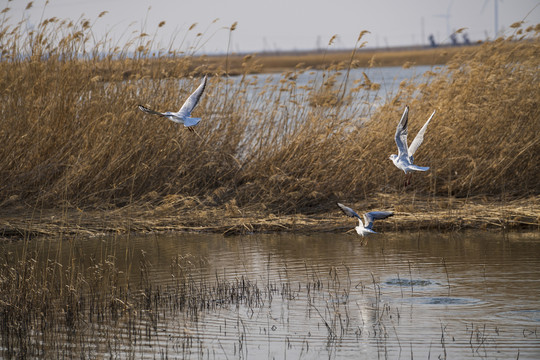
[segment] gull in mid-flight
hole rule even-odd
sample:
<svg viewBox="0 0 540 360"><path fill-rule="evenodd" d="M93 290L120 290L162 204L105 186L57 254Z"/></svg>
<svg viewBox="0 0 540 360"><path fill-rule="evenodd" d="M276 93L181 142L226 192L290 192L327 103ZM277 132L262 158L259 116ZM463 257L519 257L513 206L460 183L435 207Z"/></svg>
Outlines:
<svg viewBox="0 0 540 360"><path fill-rule="evenodd" d="M142 111L146 113L157 115L165 117L174 122L182 124L189 129L194 130L190 128L194 126L200 122L201 118L197 118L191 117L191 113L197 105L205 89L207 81L207 76L204 76L202 82L199 86L188 98L182 106L178 112L161 112L155 111L141 105L138 105L138 108Z"/></svg>
<svg viewBox="0 0 540 360"><path fill-rule="evenodd" d="M416 151L423 141L424 135L428 125L435 113L435 110L421 129L409 147L407 147L408 123L408 115L409 107L407 106L398 124L395 135L395 139L398 149L398 155L393 154L390 157L396 167L404 171L406 175L410 171L427 171L429 167L418 166L413 164L413 156Z"/></svg>
<svg viewBox="0 0 540 360"><path fill-rule="evenodd" d="M340 203L336 203L339 207L347 216L352 217L356 217L359 221L359 225L355 227L356 230L359 235L364 236L370 234L375 234L376 232L372 230L374 220L385 219L394 215L394 212L382 211L376 211L368 212L363 214L365 224L363 223L361 218L355 211L348 207Z"/></svg>

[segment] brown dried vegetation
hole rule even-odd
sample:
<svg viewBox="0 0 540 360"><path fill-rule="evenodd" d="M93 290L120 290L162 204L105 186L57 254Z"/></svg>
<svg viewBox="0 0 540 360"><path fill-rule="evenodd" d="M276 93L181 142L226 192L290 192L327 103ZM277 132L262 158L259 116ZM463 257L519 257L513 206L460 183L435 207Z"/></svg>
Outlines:
<svg viewBox="0 0 540 360"><path fill-rule="evenodd" d="M325 68L322 81L299 88L295 79L307 70L302 66L285 72L278 81L269 81L253 90L253 78L244 75L261 69L255 57L243 57L242 76L235 79L225 76L230 70L202 58L173 54L151 59L153 42L143 33L121 48L93 40L90 21L71 22L46 19L27 36L23 34L24 22L15 27L0 22L0 97L0 203L5 208L25 203L38 208L78 207L88 209L111 209L135 203L150 209L167 203L167 197L190 199L203 208L220 207L238 212L255 207L269 213L311 213L329 209L337 198L357 202L373 193L400 194L404 177L387 158L395 152L394 129L406 104L410 104L410 137L414 136L434 108L437 112L415 162L432 168L428 173L414 176L412 191L425 196L467 196L526 197L540 194L540 89L539 85L540 45L537 28L516 29L516 35L457 53L441 72L426 74L423 81L406 82L381 107L371 107L368 102L381 87L367 78L355 88L347 72L362 65L353 57ZM138 112L136 104L143 103L162 109L176 109L196 86L205 72L212 76L195 116L204 118L196 130L200 138L179 125ZM347 74L344 80L336 80L336 70Z"/></svg>

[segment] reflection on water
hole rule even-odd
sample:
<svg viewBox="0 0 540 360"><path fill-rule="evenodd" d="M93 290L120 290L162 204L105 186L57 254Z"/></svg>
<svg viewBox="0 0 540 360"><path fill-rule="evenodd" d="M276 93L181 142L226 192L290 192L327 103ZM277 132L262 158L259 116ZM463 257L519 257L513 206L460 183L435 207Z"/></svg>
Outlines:
<svg viewBox="0 0 540 360"><path fill-rule="evenodd" d="M122 238L88 239L62 243L43 241L30 246L40 254L55 253L59 244L64 261L83 262L88 269L94 260L114 256L123 281L129 281L131 291L136 294L139 287L147 288L148 305L134 306L130 316L124 315L106 325L89 322L76 333L55 334L58 343L37 357L73 356L72 351L85 357L182 358L226 359L239 358L298 358L305 359L332 358L505 358L540 359L540 300L540 233L509 234L469 232L457 234L419 233L388 234L371 237L366 247L360 247L358 237L341 234L296 235L280 234L227 237L203 234L183 234ZM19 253L23 245L15 243L3 245L5 253ZM34 342L44 339L36 329ZM181 283L180 278L190 281Z"/></svg>

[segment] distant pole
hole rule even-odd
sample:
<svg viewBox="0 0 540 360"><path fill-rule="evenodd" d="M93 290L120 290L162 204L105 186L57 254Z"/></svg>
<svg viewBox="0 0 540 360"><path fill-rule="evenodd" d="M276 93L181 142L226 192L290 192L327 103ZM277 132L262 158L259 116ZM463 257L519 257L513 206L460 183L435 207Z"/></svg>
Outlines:
<svg viewBox="0 0 540 360"><path fill-rule="evenodd" d="M421 18L421 45L425 45L425 20L423 16Z"/></svg>
<svg viewBox="0 0 540 360"><path fill-rule="evenodd" d="M498 36L498 30L499 32L498 23L498 0L494 0L494 20L495 32L495 36L494 34L495 40Z"/></svg>

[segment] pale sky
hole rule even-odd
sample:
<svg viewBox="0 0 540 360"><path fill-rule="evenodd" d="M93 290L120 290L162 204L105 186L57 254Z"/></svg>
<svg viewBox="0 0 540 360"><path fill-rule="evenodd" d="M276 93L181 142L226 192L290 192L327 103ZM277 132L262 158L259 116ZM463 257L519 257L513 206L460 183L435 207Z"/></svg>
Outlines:
<svg viewBox="0 0 540 360"><path fill-rule="evenodd" d="M363 38L369 47L380 47L410 45L428 45L427 36L432 33L438 43L449 43L449 32L464 27L471 41L493 39L495 30L495 1L498 5L498 17L499 33L511 34L510 24L525 19L526 26L540 24L540 0L386 0L266 0L175 0L50 0L46 8L44 0L35 0L32 8L26 12L33 24L37 24L43 13L44 18L54 17L76 20L83 16L95 23L92 29L97 38L102 38L106 32L114 41L127 41L133 31L141 31L145 22L144 32L154 35L162 48L167 48L173 39L174 48L184 51L197 40L196 33L204 33L198 54L222 53L228 49L228 31L224 29L237 22L236 30L232 33L231 51L244 53L280 50L307 50L326 47L331 37L337 34L337 39L331 48L352 48L361 30L371 31ZM21 19L28 1L12 0L0 0L1 8L10 7L9 15L13 23ZM101 11L109 11L104 17L97 19ZM191 32L187 29L194 23L198 24ZM165 25L158 29L158 24L165 20Z"/></svg>

